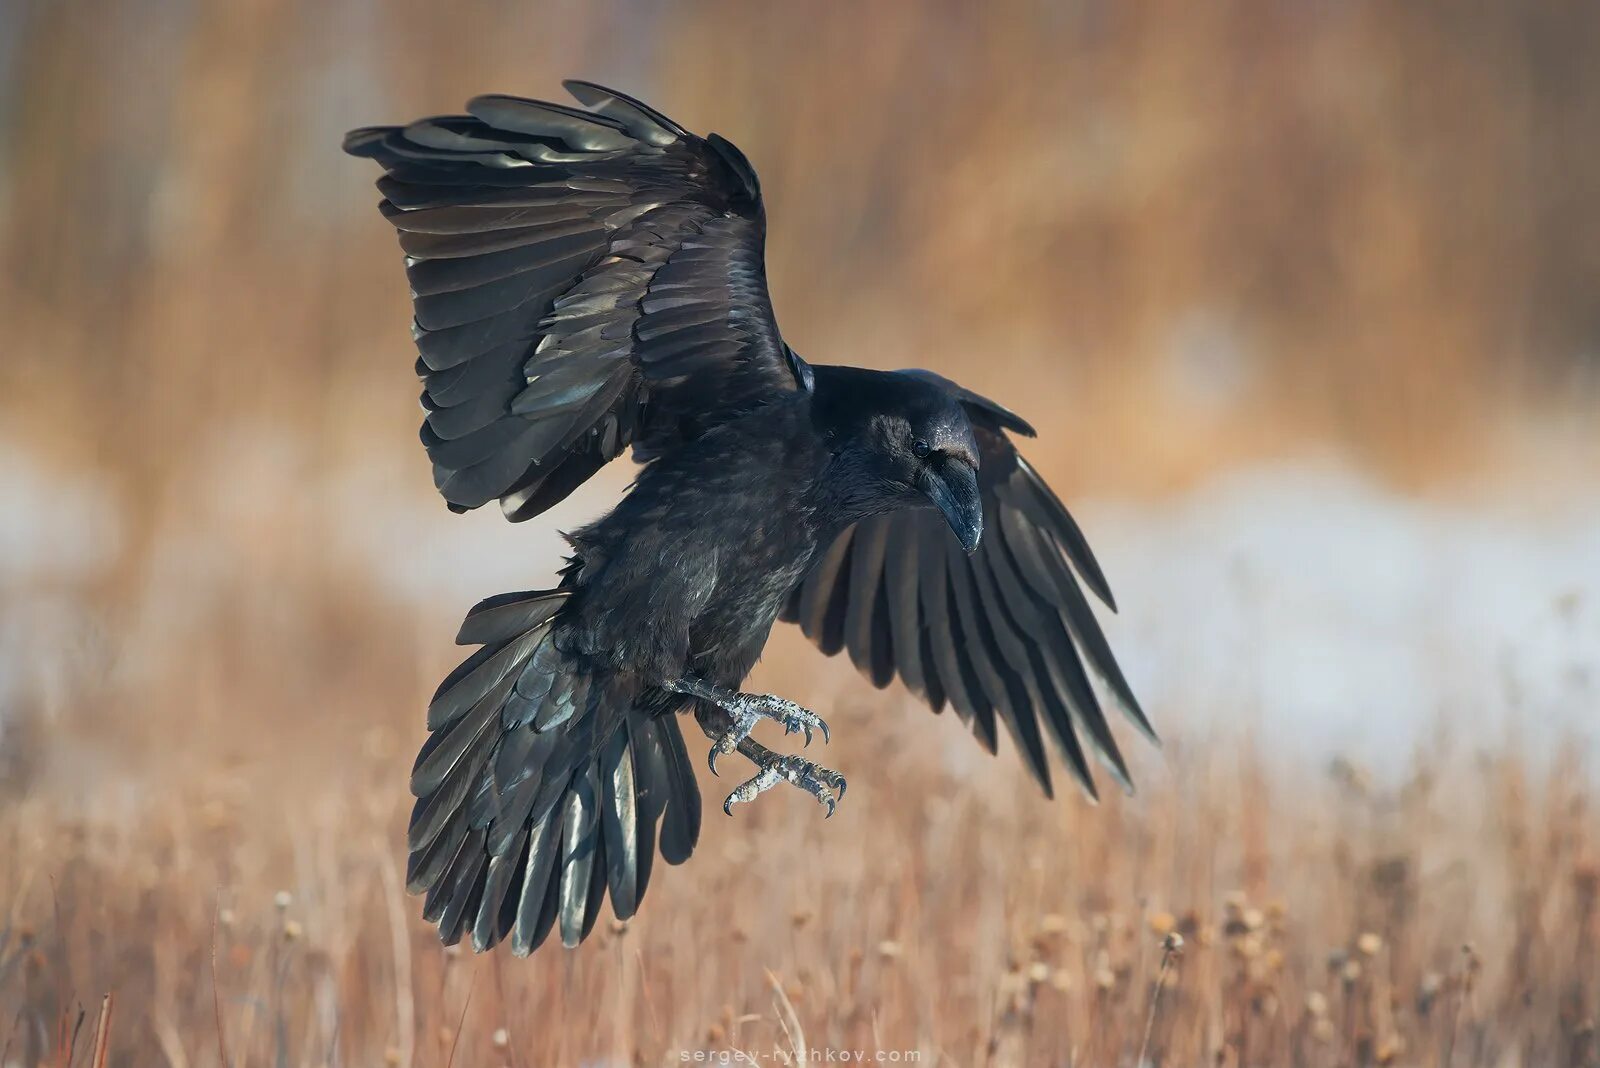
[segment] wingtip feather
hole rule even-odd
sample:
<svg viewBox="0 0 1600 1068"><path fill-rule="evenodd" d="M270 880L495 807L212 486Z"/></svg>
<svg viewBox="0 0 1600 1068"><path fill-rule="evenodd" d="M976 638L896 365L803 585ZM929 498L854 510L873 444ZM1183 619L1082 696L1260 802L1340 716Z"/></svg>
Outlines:
<svg viewBox="0 0 1600 1068"><path fill-rule="evenodd" d="M399 128L394 126L367 126L353 129L346 133L341 143L342 151L353 156L371 158L375 156L377 148L387 136Z"/></svg>

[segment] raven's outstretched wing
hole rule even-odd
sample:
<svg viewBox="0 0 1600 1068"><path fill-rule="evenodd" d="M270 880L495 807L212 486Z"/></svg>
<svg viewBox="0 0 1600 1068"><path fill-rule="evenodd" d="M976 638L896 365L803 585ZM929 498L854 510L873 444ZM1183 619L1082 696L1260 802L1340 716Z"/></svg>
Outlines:
<svg viewBox="0 0 1600 1068"><path fill-rule="evenodd" d="M1130 789L1127 769L1090 683L1085 663L1101 678L1132 721L1153 741L1156 737L1114 659L1079 581L1115 610L1108 585L1081 531L1059 500L1010 443L1006 430L1033 437L1033 428L1003 407L928 372L903 372L939 382L963 401L980 447L985 531L980 548L969 557L937 512L905 510L865 520L846 530L817 560L790 598L781 617L794 622L829 656L846 649L855 665L880 689L896 676L940 711L948 701L991 753L996 748L996 717L1004 722L1047 795L1052 788L1043 734L1048 734L1087 793L1096 796L1084 744Z"/></svg>
<svg viewBox="0 0 1600 1068"><path fill-rule="evenodd" d="M508 518L524 520L552 506L631 444L641 459L661 453L728 418L800 387L806 369L783 344L773 317L763 269L764 216L756 174L736 147L714 134L702 140L643 104L600 86L573 81L566 88L590 110L504 96L481 96L467 103L468 114L351 131L344 148L383 164L381 211L398 229L414 300L414 331L427 412L422 431L439 490L454 510L472 509L498 497Z"/></svg>

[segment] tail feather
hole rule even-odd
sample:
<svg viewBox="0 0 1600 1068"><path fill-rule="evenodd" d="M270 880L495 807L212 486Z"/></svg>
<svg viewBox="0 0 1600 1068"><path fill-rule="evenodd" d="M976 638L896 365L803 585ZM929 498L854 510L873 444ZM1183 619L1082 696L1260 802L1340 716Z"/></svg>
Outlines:
<svg viewBox="0 0 1600 1068"><path fill-rule="evenodd" d="M442 683L429 707L430 737L417 756L410 785L417 798L409 829L408 891L425 894L424 914L448 944L467 936L480 952L508 939L515 954L531 953L557 928L565 945L576 946L592 930L607 895L619 920L633 916L648 885L658 844L663 858L674 864L687 860L698 838L701 810L698 789L675 715L652 715L637 707L632 689L566 655L555 638L557 615L570 589L495 596L472 610L461 628L460 641L484 644Z"/></svg>
<svg viewBox="0 0 1600 1068"><path fill-rule="evenodd" d="M673 720L670 729L658 728L653 739L664 755L665 767L653 787L666 807L661 839L662 857L670 864L681 864L688 859L697 842L701 819L701 800L697 783L682 736Z"/></svg>
<svg viewBox="0 0 1600 1068"><path fill-rule="evenodd" d="M465 618L456 638L457 645L489 645L500 643L533 629L550 620L570 594L570 590L554 590L532 595L525 593L504 594L486 599L473 608Z"/></svg>
<svg viewBox="0 0 1600 1068"><path fill-rule="evenodd" d="M425 796L440 788L448 780L474 764L484 748L493 744L496 733L492 730L496 707L511 690L508 679L489 690L478 704L468 709L459 717L437 728L419 752L411 777L411 788L414 796ZM472 756L468 756L468 750L475 750Z"/></svg>
<svg viewBox="0 0 1600 1068"><path fill-rule="evenodd" d="M512 953L524 957L542 944L554 924L558 900L559 878L552 878L561 839L560 820L548 817L531 827L528 859L523 866L523 880L518 892L517 914L512 931Z"/></svg>
<svg viewBox="0 0 1600 1068"><path fill-rule="evenodd" d="M491 694L499 694L494 703L497 707L518 678L510 674L513 667L523 663L541 639L547 636L547 629L540 627L529 631L514 639L497 645L486 645L464 662L442 682L429 706L427 723L430 730L437 730L457 721Z"/></svg>
<svg viewBox="0 0 1600 1068"><path fill-rule="evenodd" d="M467 826L464 809L456 808L448 815L443 829L430 844L413 848L408 860L407 873L407 890L414 894L432 890L437 887L446 868L455 857L467 833Z"/></svg>
<svg viewBox="0 0 1600 1068"><path fill-rule="evenodd" d="M599 786L596 766L591 762L580 775L575 775L564 801L563 846L559 917L562 942L569 947L577 945L587 933L593 921L590 904L599 907L593 890L603 889L603 881L596 883L595 871L605 844L599 830Z"/></svg>
<svg viewBox="0 0 1600 1068"><path fill-rule="evenodd" d="M640 844L638 838L638 803L629 731L623 730L616 733L603 750L599 764L601 784L607 801L601 808L603 836L608 845L606 875L615 914L620 919L630 918L637 909L637 879Z"/></svg>
<svg viewBox="0 0 1600 1068"><path fill-rule="evenodd" d="M509 934L514 926L519 896L514 890L525 867L528 853L529 829L525 827L519 831L510 848L504 853L490 857L483 895L471 929L472 944L480 950L497 943Z"/></svg>

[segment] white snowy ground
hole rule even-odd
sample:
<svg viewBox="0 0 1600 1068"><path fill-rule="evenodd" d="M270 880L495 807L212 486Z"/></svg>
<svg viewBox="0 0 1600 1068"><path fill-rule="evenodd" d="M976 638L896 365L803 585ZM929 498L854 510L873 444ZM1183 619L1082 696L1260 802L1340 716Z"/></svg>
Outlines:
<svg viewBox="0 0 1600 1068"><path fill-rule="evenodd" d="M1399 496L1333 459L1305 459L1222 474L1189 492L1161 501L1069 500L1110 578L1121 607L1107 630L1135 689L1170 734L1250 729L1263 747L1318 760L1339 753L1377 771L1397 770L1443 721L1458 740L1492 746L1518 734L1535 753L1570 739L1600 746L1600 485L1535 510L1512 493L1485 490L1464 503ZM574 525L605 507L618 485L586 488L548 524L507 525L489 511L458 518L411 493L398 500L386 473L367 473L330 479L306 513L338 516L331 550L354 566L370 567L397 595L442 618L442 634L479 595L534 586L549 576L562 548L555 525ZM43 473L15 451L0 449L0 748L6 708L24 692L62 686L62 648L81 650L88 618L61 595L77 578L107 565L117 550L116 523L92 485ZM274 476L270 449L250 457L265 471L250 502L215 501L196 509L196 527L238 520L236 510L271 497L274 485L304 495L288 470ZM205 571L191 560L155 571L184 576L184 583L151 587L173 609ZM209 567L244 566L208 537ZM1175 709L1213 722L1169 722Z"/></svg>
<svg viewBox="0 0 1600 1068"><path fill-rule="evenodd" d="M1152 706L1223 711L1267 746L1303 755L1347 754L1370 768L1396 770L1445 723L1456 740L1492 745L1520 735L1535 752L1572 739L1600 743L1600 492L1533 515L1512 499L1488 497L1468 505L1423 501L1393 494L1332 461L1310 461L1231 472L1183 496L1154 505L1085 504L1085 518L1120 600L1115 643L1138 694Z"/></svg>

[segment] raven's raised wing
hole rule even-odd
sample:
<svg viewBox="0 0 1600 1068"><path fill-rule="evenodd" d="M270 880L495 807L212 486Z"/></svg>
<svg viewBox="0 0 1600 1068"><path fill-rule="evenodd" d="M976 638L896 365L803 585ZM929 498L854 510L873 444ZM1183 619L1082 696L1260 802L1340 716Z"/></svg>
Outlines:
<svg viewBox="0 0 1600 1068"><path fill-rule="evenodd" d="M1087 794L1096 796L1084 745L1130 790L1129 775L1085 669L1086 661L1143 734L1156 738L1116 662L1078 580L1115 611L1105 578L1078 526L1055 495L1010 443L1006 430L1033 436L1033 428L1005 408L928 372L909 371L953 391L967 409L980 449L980 481L984 497L984 535L980 548L969 557L936 511L902 510L852 525L821 555L788 600L782 618L796 623L829 656L846 649L855 665L880 689L897 677L938 711L948 702L992 753L997 741L996 719L1002 719L1047 795L1053 791L1043 735L1048 734Z"/></svg>
<svg viewBox="0 0 1600 1068"><path fill-rule="evenodd" d="M763 257L765 222L756 174L738 149L715 134L703 139L622 93L575 80L564 85L588 110L505 96L481 96L467 103L468 114L351 131L344 149L383 164L381 209L399 232L414 300L414 330L426 417L421 431L439 490L455 511L499 500L509 519L526 520L559 501L630 444L639 458L650 458L739 413L801 387L806 369L779 337L766 288Z"/></svg>

